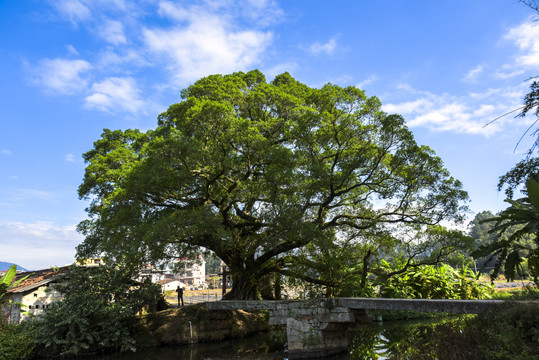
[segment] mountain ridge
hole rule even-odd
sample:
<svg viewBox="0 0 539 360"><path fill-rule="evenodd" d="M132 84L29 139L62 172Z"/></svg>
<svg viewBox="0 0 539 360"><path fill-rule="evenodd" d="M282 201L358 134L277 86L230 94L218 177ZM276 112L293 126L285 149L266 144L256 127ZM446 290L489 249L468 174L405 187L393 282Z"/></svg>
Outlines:
<svg viewBox="0 0 539 360"><path fill-rule="evenodd" d="M28 271L28 270L17 264L12 263L10 262L0 261L0 272L8 270L12 265L17 265L17 270L20 271Z"/></svg>

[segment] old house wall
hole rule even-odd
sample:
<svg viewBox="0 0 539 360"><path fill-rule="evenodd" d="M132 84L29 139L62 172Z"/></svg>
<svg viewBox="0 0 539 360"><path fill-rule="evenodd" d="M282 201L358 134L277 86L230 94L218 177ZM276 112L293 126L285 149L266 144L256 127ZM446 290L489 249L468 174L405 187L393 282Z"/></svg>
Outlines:
<svg viewBox="0 0 539 360"><path fill-rule="evenodd" d="M28 306L26 307L27 314L21 314L20 322L26 319L30 316L38 316L42 313L44 309L49 307L54 302L62 300L63 296L62 293L57 290L49 284L46 284L39 287L28 292L25 292L21 299L21 303Z"/></svg>
<svg viewBox="0 0 539 360"><path fill-rule="evenodd" d="M18 323L20 319L19 315L20 311L19 305L13 303L21 302L22 294L7 294L5 300L6 298L6 302L0 307L0 315L3 321L10 323Z"/></svg>

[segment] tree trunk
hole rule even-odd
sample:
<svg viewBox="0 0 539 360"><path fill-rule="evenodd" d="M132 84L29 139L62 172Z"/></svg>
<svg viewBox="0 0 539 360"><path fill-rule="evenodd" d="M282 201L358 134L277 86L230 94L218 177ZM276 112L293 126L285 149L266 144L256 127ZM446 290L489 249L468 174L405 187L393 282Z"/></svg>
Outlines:
<svg viewBox="0 0 539 360"><path fill-rule="evenodd" d="M258 281L256 280L260 277L254 272L244 271L240 273L232 273L232 289L222 297L223 300L258 300L258 294L257 287Z"/></svg>
<svg viewBox="0 0 539 360"><path fill-rule="evenodd" d="M362 293L364 293L365 288L368 274L368 263L369 259L372 254L371 250L369 249L363 259L363 267L361 275L360 288Z"/></svg>

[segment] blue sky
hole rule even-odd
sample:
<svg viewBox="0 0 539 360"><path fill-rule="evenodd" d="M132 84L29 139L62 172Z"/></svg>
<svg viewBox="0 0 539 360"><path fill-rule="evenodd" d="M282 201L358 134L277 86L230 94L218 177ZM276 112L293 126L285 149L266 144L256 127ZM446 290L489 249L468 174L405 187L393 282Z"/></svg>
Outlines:
<svg viewBox="0 0 539 360"><path fill-rule="evenodd" d="M434 149L454 176L462 181L471 198L470 208L474 212L505 209L504 195L496 190L497 179L519 161L532 140L528 135L514 153L514 146L533 119L517 119L507 116L486 127L486 122L520 106L529 85L525 80L539 73L539 22L533 22L534 12L513 0L473 1L331 1L211 0L206 1L110 0L28 0L24 1L0 1L0 125L0 260L15 262L31 270L74 262L75 247L83 238L74 230L77 223L85 218L86 203L78 199L76 192L85 167L81 157L99 137L103 129L154 128L158 114L180 99L179 91L201 77L211 74L260 69L269 80L286 70L300 81L316 88L329 82L344 86L355 85L380 98L386 111L402 114L419 142Z"/></svg>

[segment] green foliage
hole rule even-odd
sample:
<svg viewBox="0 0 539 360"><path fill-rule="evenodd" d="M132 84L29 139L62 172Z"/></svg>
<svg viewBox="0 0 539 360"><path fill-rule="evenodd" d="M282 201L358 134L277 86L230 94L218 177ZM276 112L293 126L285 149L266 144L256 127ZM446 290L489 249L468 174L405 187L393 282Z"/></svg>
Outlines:
<svg viewBox="0 0 539 360"><path fill-rule="evenodd" d="M8 290L12 288L17 286L20 282L24 281L28 276L26 276L14 282L13 281L14 278L16 274L16 270L17 266L16 265L12 265L5 273L1 278L0 276L0 305L5 301L2 299L6 294Z"/></svg>
<svg viewBox="0 0 539 360"><path fill-rule="evenodd" d="M381 291L380 295L383 297L404 298L443 299L478 299L491 298L493 291L492 286L482 283L477 280L478 275L466 267L456 270L450 266L444 264L440 266L425 266L413 267L398 275L392 277L381 283Z"/></svg>
<svg viewBox="0 0 539 360"><path fill-rule="evenodd" d="M41 355L51 356L66 355L76 355L97 352L109 349L124 351L135 349L135 341L132 335L133 331L134 315L150 303L155 303L160 292L153 284L147 283L138 284L133 282L134 273L126 267L103 266L89 269L75 266L70 269L66 282L56 286L65 296L63 300L55 303L40 316L31 322L31 333Z"/></svg>
<svg viewBox="0 0 539 360"><path fill-rule="evenodd" d="M497 235L491 232L494 225L491 223L485 221L496 216L489 211L483 211L475 215L475 218L468 224L469 234L475 241L475 248L471 252L476 250L482 246L489 246L497 240ZM489 273L488 267L492 264L495 263L498 257L489 255L482 257L475 257L475 265L478 271L484 273ZM509 236L505 234L504 237Z"/></svg>
<svg viewBox="0 0 539 360"><path fill-rule="evenodd" d="M511 359L526 360L539 358L539 307L535 304L516 304L510 303L501 307L495 308L477 316L463 316L438 319L430 323L425 322L385 323L383 327L379 326L359 326L348 333L350 348L350 359L374 359L378 358L399 359L437 359L458 360L462 359L493 360Z"/></svg>
<svg viewBox="0 0 539 360"><path fill-rule="evenodd" d="M412 232L406 235L400 234L398 238L387 231L363 231L361 236L354 234L347 239L320 241L320 239L312 242L299 251L301 257L284 273L294 277L288 284L302 290L305 297L336 296L376 296L376 285L388 282L390 278L398 276L412 268L435 265L443 263L461 267L471 264L471 260L463 256L462 252L468 252L473 245L473 239L464 235L458 231L446 229L440 226L429 226L425 230Z"/></svg>
<svg viewBox="0 0 539 360"><path fill-rule="evenodd" d="M33 339L30 334L23 325L2 324L0 327L0 360L21 360L30 358L34 350L34 346Z"/></svg>
<svg viewBox="0 0 539 360"><path fill-rule="evenodd" d="M206 262L206 274L220 274L221 272L221 261L223 261L212 252L210 252L206 254L205 253L204 258Z"/></svg>
<svg viewBox="0 0 539 360"><path fill-rule="evenodd" d="M284 347L287 342L287 336L286 327L283 326L279 327L275 326L271 332L270 331L269 338L270 346L274 348L278 348L280 349L284 348Z"/></svg>
<svg viewBox="0 0 539 360"><path fill-rule="evenodd" d="M507 291L499 291L495 292L493 298L501 300L539 300L539 288L530 286L526 286L522 289L519 289Z"/></svg>
<svg viewBox="0 0 539 360"><path fill-rule="evenodd" d="M530 156L525 159L520 161L509 171L505 174L499 178L498 187L498 191L501 191L506 185L505 193L508 198L512 199L514 194L514 190L520 186L526 183L528 179L539 180L539 157L534 157Z"/></svg>
<svg viewBox="0 0 539 360"><path fill-rule="evenodd" d="M412 360L441 359L447 360L476 359L477 351L464 347L456 347L443 336L449 331L461 331L466 325L464 318L458 319L448 317L431 321L413 322L409 321L404 323L396 322L392 324L384 323L384 327L375 325L362 325L348 332L350 347L350 359L358 360L369 359L408 359Z"/></svg>
<svg viewBox="0 0 539 360"><path fill-rule="evenodd" d="M518 116L525 117L529 112L533 112L534 115L539 118L539 82L533 81L530 86L530 92L525 96L524 101L524 107ZM533 135L537 136L536 140L530 149L528 154L533 154L534 150L538 148L539 144L539 128L534 130ZM538 119L537 119L532 126L537 125Z"/></svg>
<svg viewBox="0 0 539 360"><path fill-rule="evenodd" d="M491 234L492 224L485 222L485 221L496 216L489 211L483 211L479 212L469 224L469 234L475 241L478 246L487 245L491 243L496 240L495 234Z"/></svg>
<svg viewBox="0 0 539 360"><path fill-rule="evenodd" d="M159 115L157 129L142 133L137 130L115 131L105 130L102 136L84 156L87 165L84 180L79 189L79 197L92 200L88 209L89 219L79 224L79 229L86 237L77 252L83 258L104 252L109 258L135 260L144 263L157 263L192 251L211 250L228 265L233 277L233 287L228 297L258 299L258 278L290 267L298 258L298 250L319 239L336 242L342 234L388 228L394 231L410 225L434 225L443 220L460 219L467 195L462 189L462 184L451 176L431 149L417 144L401 116L383 113L379 100L354 87L340 87L330 83L317 90L298 82L287 73L279 75L269 84L259 71L205 77L182 91L182 100Z"/></svg>
<svg viewBox="0 0 539 360"><path fill-rule="evenodd" d="M495 217L484 220L484 222L494 222L494 227L489 231L498 235L498 239L491 244L482 246L472 254L479 257L488 255L498 256L494 271L491 275L492 279L496 279L503 265L506 278L511 280L515 278L517 273L523 274L522 264L527 258L527 267L537 286L539 286L539 183L533 180L528 180L526 184L526 197L516 200L506 199L511 206L500 213ZM530 237L531 241L527 242L523 241L526 237ZM510 233L508 237L502 237L506 232ZM510 232L516 228L516 231Z"/></svg>
<svg viewBox="0 0 539 360"><path fill-rule="evenodd" d="M539 358L539 305L531 303L525 303L521 304L508 304L504 308L492 310L478 316L476 320L472 322L468 335L473 336L473 334L481 339L479 346L484 354L486 359L509 359L522 360L535 359Z"/></svg>

